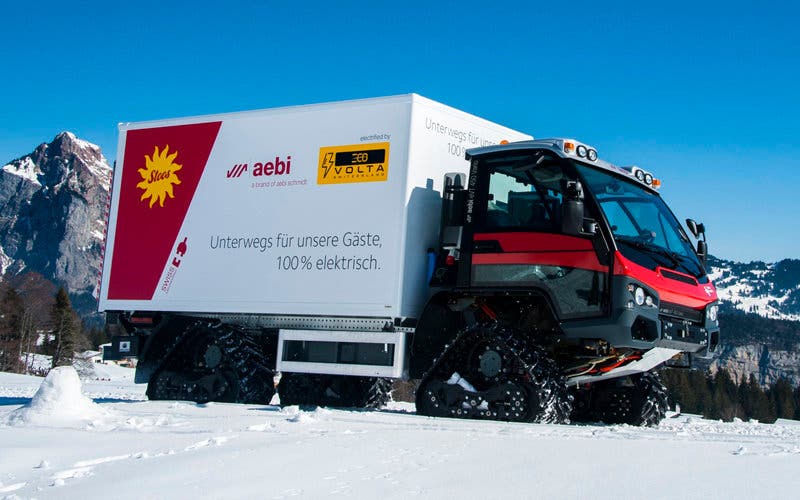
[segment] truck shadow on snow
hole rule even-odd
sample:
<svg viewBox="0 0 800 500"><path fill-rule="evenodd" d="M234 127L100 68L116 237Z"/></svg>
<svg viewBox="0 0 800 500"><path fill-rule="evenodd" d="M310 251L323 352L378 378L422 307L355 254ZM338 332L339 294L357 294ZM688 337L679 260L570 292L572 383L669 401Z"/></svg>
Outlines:
<svg viewBox="0 0 800 500"><path fill-rule="evenodd" d="M11 406L26 405L30 402L32 398L28 397L0 397L0 406Z"/></svg>
<svg viewBox="0 0 800 500"><path fill-rule="evenodd" d="M140 400L129 399L107 398L92 398L92 401L97 404L122 403L141 403L146 401Z"/></svg>
<svg viewBox="0 0 800 500"><path fill-rule="evenodd" d="M26 405L30 403L33 397L14 397L0 396L0 407L5 406L15 406ZM122 399L112 398L92 398L92 401L97 404L106 404L129 403L141 403L141 400Z"/></svg>

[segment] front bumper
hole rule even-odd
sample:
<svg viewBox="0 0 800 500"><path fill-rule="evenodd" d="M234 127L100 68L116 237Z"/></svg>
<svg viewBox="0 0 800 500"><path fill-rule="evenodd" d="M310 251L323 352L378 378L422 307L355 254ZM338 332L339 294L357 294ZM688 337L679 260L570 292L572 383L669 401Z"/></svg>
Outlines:
<svg viewBox="0 0 800 500"><path fill-rule="evenodd" d="M708 304L704 310L698 310L677 304L659 302L656 292L644 285L634 284L643 287L646 295L653 299L651 305L643 304L637 305L625 281L615 282L614 307L612 316L595 319L564 321L561 325L567 339L581 340L586 339L603 340L613 347L627 347L645 351L657 347L691 353L701 357L710 357L716 352L719 345L720 331L718 322L710 312L711 307L718 306L716 302Z"/></svg>

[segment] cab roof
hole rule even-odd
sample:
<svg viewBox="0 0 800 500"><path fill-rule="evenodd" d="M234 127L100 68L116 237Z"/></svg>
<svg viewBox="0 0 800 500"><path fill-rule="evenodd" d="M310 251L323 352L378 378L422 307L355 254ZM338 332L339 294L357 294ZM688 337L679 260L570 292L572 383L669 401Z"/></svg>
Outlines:
<svg viewBox="0 0 800 500"><path fill-rule="evenodd" d="M466 159L468 160L498 153L529 150L546 150L556 154L560 157L579 161L585 164L623 176L654 192L658 192L651 186L643 182L635 176L634 172L638 167L623 168L598 158L591 160L585 156L581 157L577 153L579 147L583 147L587 151L597 151L592 147L579 141L567 138L546 138L513 142L470 149L466 151ZM571 153L568 148L564 144L571 144Z"/></svg>

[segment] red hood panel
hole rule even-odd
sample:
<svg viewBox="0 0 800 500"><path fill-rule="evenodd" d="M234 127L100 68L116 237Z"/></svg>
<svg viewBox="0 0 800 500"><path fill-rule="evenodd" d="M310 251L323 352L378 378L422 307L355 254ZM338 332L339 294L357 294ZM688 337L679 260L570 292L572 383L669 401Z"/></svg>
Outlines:
<svg viewBox="0 0 800 500"><path fill-rule="evenodd" d="M682 305L696 309L704 308L708 304L717 300L717 294L713 283L701 284L694 285L663 276L659 270L654 271L635 263L624 257L618 250L615 254L614 274L629 276L651 287L657 291L661 301ZM681 274L671 270L672 273Z"/></svg>

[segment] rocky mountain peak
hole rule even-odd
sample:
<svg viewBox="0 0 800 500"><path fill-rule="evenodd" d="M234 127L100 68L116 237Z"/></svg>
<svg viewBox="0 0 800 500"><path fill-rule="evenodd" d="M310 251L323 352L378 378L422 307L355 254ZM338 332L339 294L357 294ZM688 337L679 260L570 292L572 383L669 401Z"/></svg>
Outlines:
<svg viewBox="0 0 800 500"><path fill-rule="evenodd" d="M48 279L67 288L80 305L82 296L86 296L87 310L93 308L91 296L94 292L98 282L105 236L106 212L112 170L98 146L78 138L72 132L61 132L51 142L41 144L30 153L12 161L0 169L0 274L19 274L28 270L38 272Z"/></svg>
<svg viewBox="0 0 800 500"><path fill-rule="evenodd" d="M110 186L111 168L98 146L78 138L73 133L67 131L59 133L50 143L44 143L38 146L32 153L12 162L7 166L35 174L35 182L52 189L59 189L66 181L70 188L76 190L81 190L99 183L107 190ZM30 180L34 180L33 175L29 175Z"/></svg>

